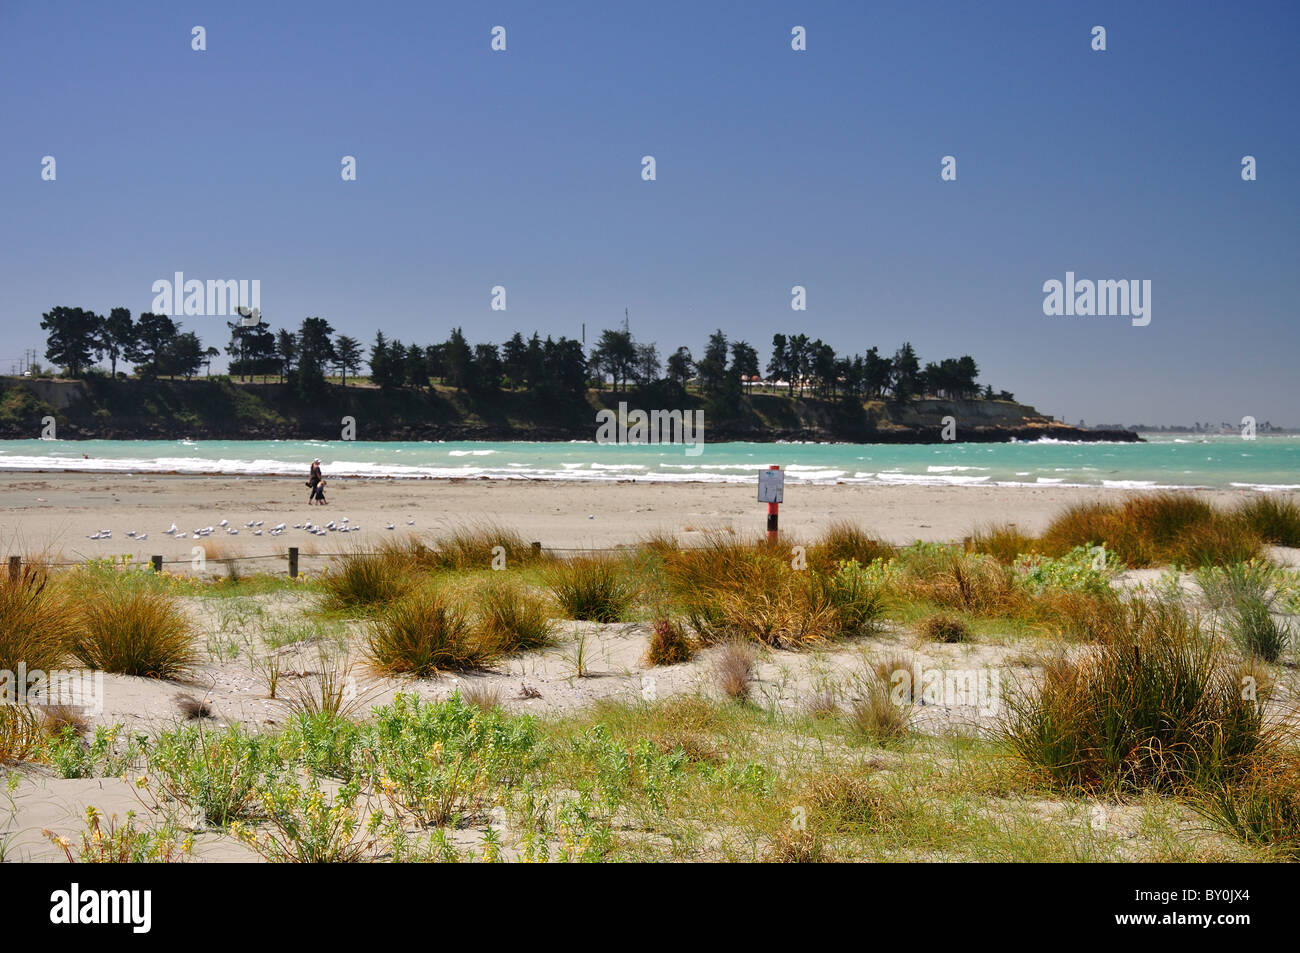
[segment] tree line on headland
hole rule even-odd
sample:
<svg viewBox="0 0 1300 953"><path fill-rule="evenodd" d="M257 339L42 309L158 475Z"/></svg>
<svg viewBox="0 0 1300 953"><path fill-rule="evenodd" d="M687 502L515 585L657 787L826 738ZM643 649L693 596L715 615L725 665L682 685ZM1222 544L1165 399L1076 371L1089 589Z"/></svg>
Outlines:
<svg viewBox="0 0 1300 953"><path fill-rule="evenodd" d="M890 357L873 347L858 355L839 355L831 345L801 333L774 335L767 367L761 369L758 351L747 342L715 330L697 360L687 347L679 347L662 360L656 344L637 341L627 327L603 330L589 352L579 340L514 334L502 344L470 343L459 326L443 342L427 345L405 344L378 331L368 348L352 336L337 334L326 319L306 317L297 330L273 330L258 318L255 322L227 321L229 376L244 379L275 377L307 398L327 387L327 377L337 376L344 386L366 369L370 384L383 389L427 389L436 382L474 396L516 390L551 399L582 399L590 385L621 393L632 387L655 390L667 398L684 396L690 386L723 414L739 406L756 381L780 382L791 396L856 403L870 399L906 400L913 397L1015 400L1012 394L979 384L977 362L968 355L922 364L913 346L906 342ZM110 376L124 376L118 365L130 364L139 378L195 377L222 354L166 314L144 313L134 320L127 308L113 308L107 317L82 308L56 307L42 316L41 328L47 332L45 358L73 378L100 372L96 365L107 361Z"/></svg>

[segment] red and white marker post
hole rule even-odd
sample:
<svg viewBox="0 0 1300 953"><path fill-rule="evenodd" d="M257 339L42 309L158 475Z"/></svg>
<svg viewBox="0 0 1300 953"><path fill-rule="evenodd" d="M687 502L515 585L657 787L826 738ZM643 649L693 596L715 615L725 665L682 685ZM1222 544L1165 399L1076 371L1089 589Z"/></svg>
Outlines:
<svg viewBox="0 0 1300 953"><path fill-rule="evenodd" d="M783 500L783 479L784 475L779 465L771 465L767 471L759 471L758 501L767 503L767 539L769 543L775 543L778 538L779 505Z"/></svg>

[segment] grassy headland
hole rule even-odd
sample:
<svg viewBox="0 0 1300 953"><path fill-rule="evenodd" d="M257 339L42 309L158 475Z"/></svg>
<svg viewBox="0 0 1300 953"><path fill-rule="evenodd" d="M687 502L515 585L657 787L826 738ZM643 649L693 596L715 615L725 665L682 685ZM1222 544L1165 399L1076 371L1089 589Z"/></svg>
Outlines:
<svg viewBox="0 0 1300 953"><path fill-rule="evenodd" d="M597 412L626 403L629 408L704 410L706 439L755 441L796 440L897 443L941 442L944 417L955 417L960 441L1000 441L1044 437L1081 440L1137 440L1126 431L1089 431L1054 422L1026 404L994 399L829 400L778 393L747 393L726 409L692 391L670 397L654 387L619 391L589 389L582 398L538 400L535 395L507 390L476 394L437 384L423 389L383 389L364 380L325 384L317 395L305 399L289 384L240 382L224 377L177 380L155 378L119 379L90 375L81 380L0 378L0 439L40 437L45 417L53 417L60 437L68 439L336 439L343 416L355 417L361 440L592 440Z"/></svg>

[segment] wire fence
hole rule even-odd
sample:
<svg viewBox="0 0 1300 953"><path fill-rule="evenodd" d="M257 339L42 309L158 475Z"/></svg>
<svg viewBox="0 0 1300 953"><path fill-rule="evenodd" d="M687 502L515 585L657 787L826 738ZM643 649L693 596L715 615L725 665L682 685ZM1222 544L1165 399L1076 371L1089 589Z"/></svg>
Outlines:
<svg viewBox="0 0 1300 953"><path fill-rule="evenodd" d="M392 550L332 552L328 553L304 553L297 547L288 547L286 552L254 555L230 555L220 554L202 557L204 562L210 561L221 564L238 563L274 559L288 562L292 564L301 559L339 559L353 557L374 557L392 554ZM10 555L8 559L9 571L11 579L19 573L24 562L44 568L81 568L97 562L112 560L116 561L116 557L92 557L72 562L51 562L37 558L31 559ZM550 547L536 542L532 544L534 553L575 553L634 552L639 546L632 544L601 547ZM127 560L124 565L150 565L157 567L172 565L193 565L198 557L167 559L160 555L153 555L146 561ZM437 555L445 551L429 547L428 552Z"/></svg>

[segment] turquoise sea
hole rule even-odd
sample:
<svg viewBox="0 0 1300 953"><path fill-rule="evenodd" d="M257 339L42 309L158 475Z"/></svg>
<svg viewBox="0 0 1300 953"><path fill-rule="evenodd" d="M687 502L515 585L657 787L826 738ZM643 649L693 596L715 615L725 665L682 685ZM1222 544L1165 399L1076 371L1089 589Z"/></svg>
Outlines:
<svg viewBox="0 0 1300 953"><path fill-rule="evenodd" d="M1235 436L1152 436L1144 443L1078 443L1047 440L1004 444L874 445L789 443L705 443L699 456L688 455L685 447L665 445L612 445L589 442L425 442L263 441L60 441L20 440L0 441L0 471L71 470L130 473L296 474L305 472L313 458L320 457L327 475L363 477L537 479L580 481L730 482L751 481L758 469L779 463L791 482L873 484L1077 485L1081 486L1300 489L1300 435L1243 438Z"/></svg>

